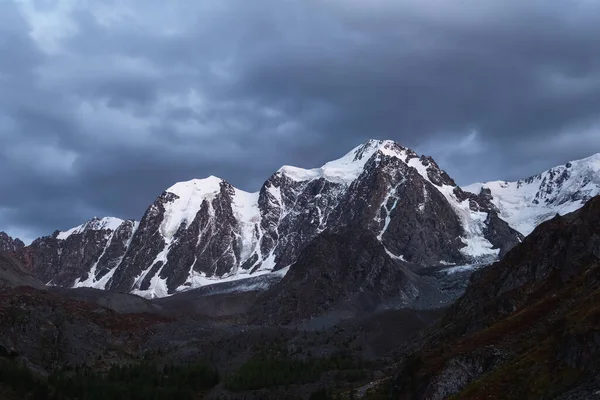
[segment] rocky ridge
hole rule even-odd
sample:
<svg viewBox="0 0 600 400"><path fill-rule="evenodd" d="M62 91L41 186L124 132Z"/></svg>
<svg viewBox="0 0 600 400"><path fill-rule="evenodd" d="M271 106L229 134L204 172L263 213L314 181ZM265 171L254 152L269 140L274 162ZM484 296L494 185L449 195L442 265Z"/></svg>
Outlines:
<svg viewBox="0 0 600 400"><path fill-rule="evenodd" d="M499 216L510 224L509 225L524 235L531 233L536 226L558 214L563 215L576 210L583 206L591 198L600 194L600 154L596 154L587 158L566 163L525 179L514 182L502 181L495 181L484 183L478 183L464 187L465 191L476 193L490 201L498 211Z"/></svg>
<svg viewBox="0 0 600 400"><path fill-rule="evenodd" d="M22 250L26 245L18 238L14 239L4 232L0 232L0 252L13 253Z"/></svg>
<svg viewBox="0 0 600 400"><path fill-rule="evenodd" d="M285 166L270 177L256 194L245 192L216 177L177 183L160 195L148 209L139 223L114 219L95 219L79 227L36 240L17 255L44 282L63 287L92 287L133 293L148 297L160 297L213 283L266 274L286 268L295 262L304 247L323 232L341 227L359 227L374 234L390 258L422 267L441 264L465 264L495 260L523 238L499 218L494 206L484 197L465 192L431 159L391 141L370 140L339 159L309 170Z"/></svg>

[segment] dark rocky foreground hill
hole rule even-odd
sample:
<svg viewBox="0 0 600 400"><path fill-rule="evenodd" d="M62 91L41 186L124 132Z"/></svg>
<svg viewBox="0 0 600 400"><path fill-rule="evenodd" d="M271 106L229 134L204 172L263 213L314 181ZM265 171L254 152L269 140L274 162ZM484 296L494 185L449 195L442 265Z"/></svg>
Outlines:
<svg viewBox="0 0 600 400"><path fill-rule="evenodd" d="M448 303L453 297L445 292L431 280L425 279L416 273L420 268L389 256L381 242L369 231L357 229L344 229L334 232L327 232L320 235L305 248L297 261L279 284L262 294L251 311L251 321L279 325L320 318L324 323L329 319L333 320L347 318L351 316L371 313L387 304L394 308L438 308Z"/></svg>
<svg viewBox="0 0 600 400"><path fill-rule="evenodd" d="M600 389L596 378L600 372L600 242L600 197L595 197L580 210L562 217L558 216L540 226L501 261L475 274L466 292L450 309L436 328L428 331L426 338L417 345L418 350L403 358L396 377L381 391L396 399L553 399L592 399Z"/></svg>

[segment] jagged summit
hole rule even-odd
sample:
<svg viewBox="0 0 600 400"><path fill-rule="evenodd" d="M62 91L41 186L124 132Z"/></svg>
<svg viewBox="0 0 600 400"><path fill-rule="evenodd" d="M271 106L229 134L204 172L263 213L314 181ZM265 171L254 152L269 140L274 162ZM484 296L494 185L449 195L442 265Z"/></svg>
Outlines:
<svg viewBox="0 0 600 400"><path fill-rule="evenodd" d="M305 169L286 165L280 168L277 172L295 181L305 181L323 178L331 182L345 184L349 184L356 180L364 170L365 165L373 155L379 152L388 155L396 157L405 157L407 152L413 152L390 140L381 140L371 139L356 147L339 159L329 162L319 168L309 169Z"/></svg>
<svg viewBox="0 0 600 400"><path fill-rule="evenodd" d="M526 179L513 182L503 181L495 181L484 183L478 183L464 187L467 191L478 194L482 193L487 194L500 213L500 217L507 221L512 227L527 236L540 223L551 218L557 214L563 215L578 209L587 201L600 193L600 153L583 159L572 161L560 166L555 167Z"/></svg>
<svg viewBox="0 0 600 400"><path fill-rule="evenodd" d="M83 224L70 229L66 231L58 232L56 238L60 240L64 240L68 239L71 235L78 234L88 231L92 231L108 230L113 231L117 229L122 223L123 225L124 220L118 218L112 217L105 217L103 218L95 217Z"/></svg>
<svg viewBox="0 0 600 400"><path fill-rule="evenodd" d="M6 252L10 253L18 251L25 247L25 244L19 239L10 237L6 232L0 232L0 252Z"/></svg>

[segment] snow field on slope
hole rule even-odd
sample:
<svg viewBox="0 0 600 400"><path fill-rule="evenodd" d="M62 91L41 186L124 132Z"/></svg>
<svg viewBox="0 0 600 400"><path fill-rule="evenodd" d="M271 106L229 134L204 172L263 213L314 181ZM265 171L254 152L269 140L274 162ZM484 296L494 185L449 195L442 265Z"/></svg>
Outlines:
<svg viewBox="0 0 600 400"><path fill-rule="evenodd" d="M184 182L180 182L167 189L167 192L175 194L179 197L170 203L165 204L165 209L164 218L160 228L162 234L165 239L171 239L184 221L188 226L194 219L202 204L206 200L210 202L220 191L222 180L213 176L207 177L209 178L192 180Z"/></svg>
<svg viewBox="0 0 600 400"><path fill-rule="evenodd" d="M242 249L241 249L239 262L241 263L250 257L256 250L260 255L259 246L259 238L255 232L260 231L260 211L258 206L259 192L252 193L246 192L235 188L235 193L232 205L234 215L239 223Z"/></svg>
<svg viewBox="0 0 600 400"><path fill-rule="evenodd" d="M564 166L555 167L532 178L530 183L523 181L510 182L504 181L493 181L485 183L477 183L463 187L463 189L472 193L479 194L482 188L489 188L493 196L492 203L500 210L500 217L512 227L524 235L528 235L541 223L553 217L557 214L563 215L577 210L584 204L585 200L571 201L573 194L578 193L587 199L600 194L600 153L587 158L570 162L570 167ZM551 178L551 171L555 176L560 176L566 171L570 177L558 186ZM547 185L551 185L551 189L548 193ZM538 204L534 203L537 194Z"/></svg>

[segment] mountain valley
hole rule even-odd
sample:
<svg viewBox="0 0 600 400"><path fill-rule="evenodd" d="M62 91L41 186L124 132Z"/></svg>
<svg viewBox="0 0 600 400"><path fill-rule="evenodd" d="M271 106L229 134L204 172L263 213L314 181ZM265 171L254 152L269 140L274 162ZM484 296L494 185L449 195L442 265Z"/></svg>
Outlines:
<svg viewBox="0 0 600 400"><path fill-rule="evenodd" d="M257 193L246 193L215 177L175 184L156 199L139 222L109 217L92 219L80 226L35 240L29 245L0 234L0 377L0 396L17 400L29 396L47 399L79 398L184 399L311 399L582 398L597 391L596 300L600 231L600 159L596 156L567 164L518 182L491 182L460 187L431 159L391 141L370 140L322 168L307 170L285 166L270 177Z"/></svg>

